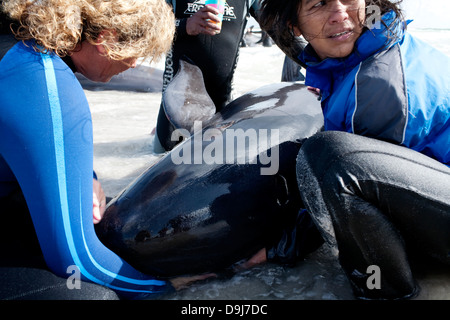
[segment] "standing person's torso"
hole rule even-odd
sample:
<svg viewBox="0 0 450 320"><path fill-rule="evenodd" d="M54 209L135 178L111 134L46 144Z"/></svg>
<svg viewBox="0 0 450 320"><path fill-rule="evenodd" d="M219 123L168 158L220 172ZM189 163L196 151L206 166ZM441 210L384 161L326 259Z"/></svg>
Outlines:
<svg viewBox="0 0 450 320"><path fill-rule="evenodd" d="M218 34L214 36L205 35L189 36L188 35L176 36L172 49L169 53L166 60L166 68L164 78L164 89L178 71L178 62L181 58L185 57L199 67L202 71L204 77L206 88L208 92L218 108L220 109L229 97L231 90L231 82L233 75L240 45L247 19L247 0L226 0L222 26L222 31ZM205 5L205 0L181 0L176 2L175 15L177 19L189 18Z"/></svg>

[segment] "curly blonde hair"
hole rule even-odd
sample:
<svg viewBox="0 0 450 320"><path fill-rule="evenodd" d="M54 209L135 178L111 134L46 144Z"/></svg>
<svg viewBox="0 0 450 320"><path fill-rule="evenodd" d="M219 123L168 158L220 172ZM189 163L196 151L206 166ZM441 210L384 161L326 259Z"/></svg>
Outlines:
<svg viewBox="0 0 450 320"><path fill-rule="evenodd" d="M36 43L35 50L53 52L62 57L67 55L76 50L78 44L85 40L95 45L101 44L105 47L107 56L114 60L121 60L129 58L143 58L158 59L170 49L175 31L175 19L171 7L163 0L3 0L2 8L18 25L13 29L17 39L22 40L34 39Z"/></svg>

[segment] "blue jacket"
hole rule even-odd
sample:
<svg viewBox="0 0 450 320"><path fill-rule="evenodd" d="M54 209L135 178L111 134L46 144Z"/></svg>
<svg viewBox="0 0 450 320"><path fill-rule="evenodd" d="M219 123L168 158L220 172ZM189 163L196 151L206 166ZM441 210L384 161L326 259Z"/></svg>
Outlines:
<svg viewBox="0 0 450 320"><path fill-rule="evenodd" d="M325 130L345 131L397 143L430 156L449 166L450 158L450 58L409 34L404 23L397 20L394 12L388 12L382 18L386 25L391 25L392 34L382 23L380 28L365 31L355 43L355 50L348 57L339 59L331 58L320 61L309 44L299 57L307 66L306 85L321 89L323 114L325 119Z"/></svg>
<svg viewBox="0 0 450 320"><path fill-rule="evenodd" d="M81 280L89 281L103 285L115 290L123 296L135 298L163 292L171 288L170 284L139 272L102 244L96 236L93 223L93 140L91 114L82 88L70 68L57 55L37 53L33 50L31 42L25 43L19 42L9 50L0 62L0 197L7 196L18 184L24 194L42 251L48 267L57 275L67 277L71 275L68 271L68 266L75 265L79 268Z"/></svg>

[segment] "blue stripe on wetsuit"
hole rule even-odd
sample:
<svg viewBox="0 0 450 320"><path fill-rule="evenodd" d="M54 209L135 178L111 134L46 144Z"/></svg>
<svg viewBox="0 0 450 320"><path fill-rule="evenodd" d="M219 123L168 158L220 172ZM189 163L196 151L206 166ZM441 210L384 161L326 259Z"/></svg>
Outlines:
<svg viewBox="0 0 450 320"><path fill-rule="evenodd" d="M24 68L26 74L32 69L41 82L45 79L45 89L40 90L38 85L29 84L30 90L36 90L36 96L44 97L22 113L32 118L32 112L46 113L41 111L49 109L49 118L42 122L35 119L28 119L19 112L17 117L22 117L24 122L29 121L28 125L22 126L22 120L12 121L11 126L7 123L0 132L2 139L8 137L7 127L13 129L17 123L17 131L34 130L34 126L39 126L38 131L48 122L49 135L53 141L39 141L40 137L32 142L33 148L24 146L17 148L17 140L0 144L0 156L5 159L23 189L43 252L48 265L57 275L68 276L66 272L69 265L74 264L79 268L82 278L130 295L157 293L165 292L171 286L164 282L140 273L104 246L96 237L92 219L92 192L82 185L92 187L92 175L76 177L77 172L92 172L92 167L82 165L92 161L92 156L88 159L84 158L78 163L72 154L65 154L75 145L79 144L72 140L67 142L65 137L76 132L75 137L86 138L83 130L90 129L90 120L80 126L80 116L71 122L73 111L79 109L67 109L73 98L84 94L75 77L59 57L47 54L37 54L19 42L0 63L0 73L6 68L6 75L10 71L7 62L10 58L11 64L18 63L31 68ZM15 90L0 90L0 98L5 100L3 107L8 112L8 116L0 117L0 122L5 122L16 114L11 106L17 106L19 111L30 107L30 100L9 92ZM33 155L28 156L29 149L35 148L44 152L50 142L53 146L53 151L37 155L38 160L43 157L48 170L55 173L46 182L46 173L41 173L42 169L27 168L33 164ZM49 190L47 194L56 193L53 199L46 199L50 204L46 206L36 202L41 200L33 198L37 194L46 194L40 190L36 192L29 192L47 186L55 185L55 190ZM22 79L21 75L12 73L10 78L0 76L0 86L12 85ZM92 147L92 138L80 141L80 145ZM46 90L47 100L43 94L42 90ZM17 150L25 152L20 157ZM28 172L19 172L22 167ZM21 68L17 68L17 73L22 72ZM88 149L87 155L93 154ZM17 136L23 136L18 131ZM0 190L2 178L0 176ZM40 184L30 186L26 184Z"/></svg>

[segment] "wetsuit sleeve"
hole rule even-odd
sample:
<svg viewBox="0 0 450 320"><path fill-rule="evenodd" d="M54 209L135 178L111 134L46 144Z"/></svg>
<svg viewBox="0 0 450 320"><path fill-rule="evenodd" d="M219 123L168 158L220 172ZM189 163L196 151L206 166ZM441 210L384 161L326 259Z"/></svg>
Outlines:
<svg viewBox="0 0 450 320"><path fill-rule="evenodd" d="M89 108L82 89L75 77L61 59L48 55L32 53L31 61L22 62L21 67L13 66L0 77L0 136L8 138L0 140L0 152L16 177L26 199L44 257L49 268L56 274L63 277L69 277L75 265L80 272L81 279L109 287L123 297L132 298L141 297L164 292L171 288L169 284L138 272L118 256L103 245L96 236L93 223L93 187L92 183L93 163L93 143L91 118Z"/></svg>
<svg viewBox="0 0 450 320"><path fill-rule="evenodd" d="M175 37L183 37L187 35L186 28L187 18L182 18L180 19L176 18L175 23L176 28ZM166 0L167 3L171 6L174 13L176 14L176 1L174 0Z"/></svg>
<svg viewBox="0 0 450 320"><path fill-rule="evenodd" d="M180 19L176 19L175 26L176 24L176 37L181 37L188 36L186 28L187 22L187 18L184 18Z"/></svg>

